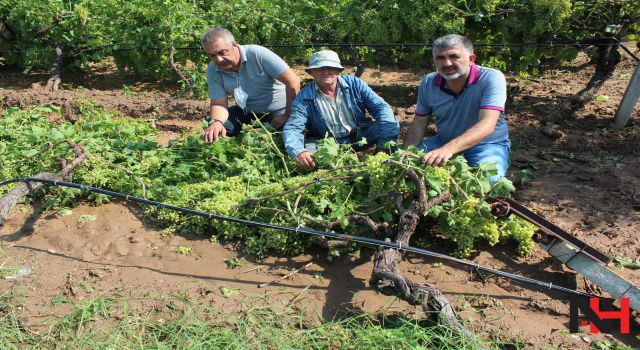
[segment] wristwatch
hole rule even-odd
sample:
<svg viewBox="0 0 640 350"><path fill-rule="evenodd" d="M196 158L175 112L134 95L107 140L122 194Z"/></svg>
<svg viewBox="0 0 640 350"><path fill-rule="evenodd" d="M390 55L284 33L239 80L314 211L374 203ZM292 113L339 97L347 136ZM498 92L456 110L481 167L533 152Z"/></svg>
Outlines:
<svg viewBox="0 0 640 350"><path fill-rule="evenodd" d="M212 119L208 121L208 126L210 126L216 122L218 122L222 125L224 125L224 123L220 120L216 119Z"/></svg>

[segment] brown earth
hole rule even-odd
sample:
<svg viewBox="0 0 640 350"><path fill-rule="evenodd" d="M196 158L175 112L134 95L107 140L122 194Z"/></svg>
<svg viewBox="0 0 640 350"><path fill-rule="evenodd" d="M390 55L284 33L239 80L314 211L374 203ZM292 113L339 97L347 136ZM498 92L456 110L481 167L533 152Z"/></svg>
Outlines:
<svg viewBox="0 0 640 350"><path fill-rule="evenodd" d="M297 303L313 321L330 320L352 312L420 314L419 310L397 299L375 293L368 284L372 268L372 250L364 249L361 256L328 261L323 251L296 257L272 257L262 260L244 255L233 246L213 243L204 237L166 236L143 221L135 206L117 202L97 207L79 205L69 216L57 217L33 207L16 207L0 232L4 264L28 267L28 275L0 281L1 290L25 298L22 321L27 326L69 311L69 304L51 306L53 296L68 295L75 302L102 294L115 293L135 297L181 293L228 311L244 296L267 296L277 304ZM622 131L612 130L610 124L636 64L627 56L591 103L573 117L559 112L563 100L581 89L593 74L593 66L583 62L547 71L542 77L510 79L507 117L513 142L512 162L509 175L517 182L523 169L529 169L536 176L529 182L519 185L516 199L527 207L609 256L635 259L640 256L640 177L638 107L634 111L630 124ZM492 277L480 279L477 274L452 264L437 264L436 260L407 254L400 267L405 275L416 282L434 284L451 300L462 317L481 335L502 340L517 338L529 349L587 349L594 339L610 338L635 347L640 344L633 336L569 335L568 299L557 292L531 288ZM207 102L177 98L172 86L151 81L137 82L121 77L107 69L96 69L85 76L65 77L62 89L54 93L43 90L44 75L24 76L2 72L0 97L4 106L60 105L64 118L78 118L77 99L92 100L100 106L118 111L123 116L153 120L160 131L159 143L179 137L179 131L198 126L207 113ZM471 258L476 263L564 286L597 293L598 288L558 263L540 248L527 258L517 258L512 245L482 248ZM368 68L362 78L391 104L405 129L414 112L419 75L403 70ZM611 268L636 286L640 285L640 270ZM278 281L259 289L257 284L269 282L309 262L314 264L288 279ZM227 299L220 294L221 287L239 288L242 295ZM235 269L227 268L224 260L239 256L242 267ZM178 254L179 247L191 248L190 254ZM85 221L86 215L95 215L96 220ZM639 322L636 314L631 322Z"/></svg>

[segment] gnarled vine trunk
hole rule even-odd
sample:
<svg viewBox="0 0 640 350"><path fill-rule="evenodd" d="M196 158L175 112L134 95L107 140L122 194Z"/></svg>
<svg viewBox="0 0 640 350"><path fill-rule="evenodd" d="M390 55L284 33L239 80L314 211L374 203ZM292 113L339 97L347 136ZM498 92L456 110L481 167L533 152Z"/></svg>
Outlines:
<svg viewBox="0 0 640 350"><path fill-rule="evenodd" d="M401 259L402 253L395 249L381 247L376 254L370 284L374 288L386 295L395 295L413 305L421 305L426 314L436 314L438 322L449 327L456 333L468 339L477 342L480 348L484 347L471 331L466 328L445 296L434 286L430 284L422 284L411 282L404 277L397 268L397 264ZM415 232L420 218L425 211L449 199L451 194L447 191L435 198L428 200L425 182L416 172L410 169L404 169L405 173L416 185L418 189L417 197L407 210L401 207L401 198L397 201L401 214L399 220L398 230L394 237L386 237L385 241L394 242L400 245L409 245L409 240Z"/></svg>
<svg viewBox="0 0 640 350"><path fill-rule="evenodd" d="M593 39L592 44L598 45L598 59L596 65L596 70L586 87L568 99L563 108L565 113L572 114L576 111L582 108L590 101L606 80L610 78L621 59L616 40L612 38L604 38L600 39Z"/></svg>
<svg viewBox="0 0 640 350"><path fill-rule="evenodd" d="M50 77L47 82L45 89L48 91L54 92L58 90L61 80L60 76L63 62L62 51L59 45L56 45L55 49L56 57L52 66L50 70Z"/></svg>

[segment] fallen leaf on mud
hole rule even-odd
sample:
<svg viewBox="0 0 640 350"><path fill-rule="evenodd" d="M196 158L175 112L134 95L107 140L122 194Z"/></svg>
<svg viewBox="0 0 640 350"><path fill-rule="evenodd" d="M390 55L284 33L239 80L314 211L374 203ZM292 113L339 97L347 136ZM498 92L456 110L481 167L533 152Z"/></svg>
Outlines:
<svg viewBox="0 0 640 350"><path fill-rule="evenodd" d="M628 257L623 257L617 256L613 259L615 260L615 265L622 269L626 268L635 269L640 269L640 257L636 258L635 261Z"/></svg>
<svg viewBox="0 0 640 350"><path fill-rule="evenodd" d="M227 298L240 293L240 290L236 288L232 288L223 286L221 288L220 286L220 291L223 297Z"/></svg>
<svg viewBox="0 0 640 350"><path fill-rule="evenodd" d="M78 218L77 223L77 225L81 226L87 222L92 221L96 221L97 219L98 218L94 215L82 215Z"/></svg>
<svg viewBox="0 0 640 350"><path fill-rule="evenodd" d="M72 214L72 212L70 209L66 208L61 208L54 212L55 217L62 217L67 216Z"/></svg>
<svg viewBox="0 0 640 350"><path fill-rule="evenodd" d="M544 135L554 139L557 139L562 137L565 136L564 132L560 131L558 125L553 125L555 126L546 126L541 129L541 131Z"/></svg>
<svg viewBox="0 0 640 350"><path fill-rule="evenodd" d="M93 293L94 290L88 283L84 282L86 283L82 283L82 286L84 290L88 293Z"/></svg>
<svg viewBox="0 0 640 350"><path fill-rule="evenodd" d="M229 269L233 269L241 266L240 260L236 257L232 257L234 258L231 258L224 260L224 262Z"/></svg>

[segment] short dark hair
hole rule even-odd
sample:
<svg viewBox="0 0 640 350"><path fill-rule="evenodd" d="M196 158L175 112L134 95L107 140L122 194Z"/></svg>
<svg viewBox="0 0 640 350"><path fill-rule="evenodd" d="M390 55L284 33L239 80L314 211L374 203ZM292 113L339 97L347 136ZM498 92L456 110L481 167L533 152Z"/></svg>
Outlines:
<svg viewBox="0 0 640 350"><path fill-rule="evenodd" d="M432 44L432 50L434 57L437 50L448 48L459 45L462 45L467 53L469 55L473 54L473 45L471 41L466 37L461 35L455 34L450 34L437 38Z"/></svg>

